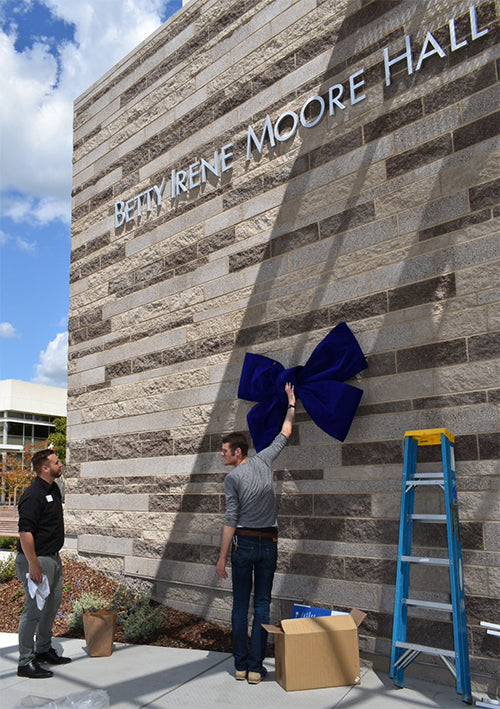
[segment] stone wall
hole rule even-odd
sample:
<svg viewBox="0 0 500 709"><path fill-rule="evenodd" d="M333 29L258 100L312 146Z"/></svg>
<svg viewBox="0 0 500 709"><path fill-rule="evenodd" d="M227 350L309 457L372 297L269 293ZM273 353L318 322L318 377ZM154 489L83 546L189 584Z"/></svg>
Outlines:
<svg viewBox="0 0 500 709"><path fill-rule="evenodd" d="M157 597L174 606L228 623L231 587L214 573L224 512L223 467L218 454L222 432L245 429L250 403L236 399L243 356L249 351L267 354L288 367L304 363L315 346L340 321L346 321L358 338L370 366L352 382L364 390L360 408L344 444L324 434L298 405L296 430L274 473L279 495L280 557L274 590L273 619L289 612L291 600L344 608L358 606L368 613L360 638L363 652L387 655L390 649L404 431L446 426L455 436L472 672L493 674L496 646L479 625L480 620L498 621L499 576L498 415L498 165L498 67L495 61L495 2L426 2L346 0L193 0L75 102L68 426L69 448L66 519L69 542L88 563L133 582L147 579ZM416 641L439 646L451 643L449 618L425 613L413 620ZM447 600L447 581L416 570L412 578L425 597ZM427 524L414 539L418 550L443 543L442 529ZM422 464L432 469L436 449L426 448ZM433 509L430 496L422 497L422 509Z"/></svg>

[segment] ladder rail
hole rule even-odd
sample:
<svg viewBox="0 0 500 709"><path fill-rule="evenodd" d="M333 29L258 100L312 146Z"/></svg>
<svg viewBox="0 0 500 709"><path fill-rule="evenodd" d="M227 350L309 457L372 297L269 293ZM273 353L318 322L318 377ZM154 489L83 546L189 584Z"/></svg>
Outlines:
<svg viewBox="0 0 500 709"><path fill-rule="evenodd" d="M460 668L457 668L457 692L462 693L466 691L464 686L465 675L469 673L468 666L468 642L465 615L465 595L460 532L454 449L454 443L450 443L442 436L441 447L443 464L445 499L446 509L451 512L447 516L447 534L448 548L451 549L449 573L453 612L453 628L455 649L459 657Z"/></svg>
<svg viewBox="0 0 500 709"><path fill-rule="evenodd" d="M393 637L406 641L406 635L408 608L401 600L408 595L410 574L410 565L402 562L402 557L411 556L412 520L406 508L413 509L415 491L414 487L407 490L406 483L412 470L416 467L417 447L413 439L408 437L405 441L405 447L401 501L401 506L399 532L397 576L393 622ZM391 666L394 670L397 684L403 685L403 673L399 661L403 654L400 648L393 642L391 650Z"/></svg>

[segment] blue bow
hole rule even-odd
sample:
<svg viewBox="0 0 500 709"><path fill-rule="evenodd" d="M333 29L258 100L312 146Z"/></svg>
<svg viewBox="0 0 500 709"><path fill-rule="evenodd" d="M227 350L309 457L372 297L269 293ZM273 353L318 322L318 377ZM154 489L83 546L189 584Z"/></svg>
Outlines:
<svg viewBox="0 0 500 709"><path fill-rule="evenodd" d="M296 397L300 398L311 419L325 432L341 441L346 437L363 393L360 389L342 382L365 369L368 365L356 339L346 323L342 322L337 325L316 347L304 366L298 366L285 370L280 363L263 355L247 353L243 364L238 391L238 398L258 402L247 415L249 430L257 452L268 446L279 432L286 414L288 401L284 388L286 381L294 385Z"/></svg>

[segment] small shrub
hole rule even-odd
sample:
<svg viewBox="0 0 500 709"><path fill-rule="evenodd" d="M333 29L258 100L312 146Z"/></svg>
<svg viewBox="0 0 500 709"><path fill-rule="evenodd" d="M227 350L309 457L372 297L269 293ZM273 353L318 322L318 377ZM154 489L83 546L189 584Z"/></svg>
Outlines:
<svg viewBox="0 0 500 709"><path fill-rule="evenodd" d="M151 601L149 596L143 594L137 597L134 605L130 607L129 613L123 617L122 624L125 640L128 642L138 644L149 642L161 630L164 620L164 609L160 606L152 606Z"/></svg>
<svg viewBox="0 0 500 709"><path fill-rule="evenodd" d="M16 577L15 561L15 557L13 553L11 553L4 559L0 559L0 581L8 581Z"/></svg>
<svg viewBox="0 0 500 709"><path fill-rule="evenodd" d="M91 591L87 592L83 592L78 599L73 600L73 610L68 616L68 624L70 628L83 633L83 613L88 611L109 609L110 604L109 600L103 597L100 593Z"/></svg>
<svg viewBox="0 0 500 709"><path fill-rule="evenodd" d="M92 610L116 610L118 614L118 621L122 628L125 641L136 644L143 644L148 642L156 636L163 626L164 620L164 607L152 605L150 596L145 594L136 594L125 586L119 585L110 599L105 599L101 594L93 592L83 592L78 599L73 600L73 610L68 616L68 626L78 632L83 632L83 613Z"/></svg>
<svg viewBox="0 0 500 709"><path fill-rule="evenodd" d="M1 536L0 539L0 549L7 549L13 551L17 548L17 538L15 537L9 537Z"/></svg>
<svg viewBox="0 0 500 709"><path fill-rule="evenodd" d="M110 609L118 611L119 616L126 615L130 612L130 609L135 605L136 599L136 595L124 585L119 585L114 592L110 602Z"/></svg>
<svg viewBox="0 0 500 709"><path fill-rule="evenodd" d="M14 601L23 596L24 594L22 587L14 592L10 599L10 601Z"/></svg>

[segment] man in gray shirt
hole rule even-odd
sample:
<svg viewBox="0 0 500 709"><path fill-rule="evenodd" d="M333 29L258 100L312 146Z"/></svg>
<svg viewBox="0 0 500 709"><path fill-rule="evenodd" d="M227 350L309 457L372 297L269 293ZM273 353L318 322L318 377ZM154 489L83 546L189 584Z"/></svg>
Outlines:
<svg viewBox="0 0 500 709"><path fill-rule="evenodd" d="M247 679L250 684L258 684L267 673L262 663L265 657L267 634L261 625L269 622L269 612L273 580L277 561L277 541L278 537L275 488L273 483L271 466L288 441L293 427L295 408L294 386L288 382L284 388L288 399L288 407L281 431L269 446L250 458L248 456L248 444L243 434L231 433L224 437L221 452L224 464L235 466L225 479L226 513L219 559L216 568L220 578L227 578L226 566L230 548L233 589L232 633L236 680ZM249 648L248 643L248 614L252 585L254 592L254 612Z"/></svg>

